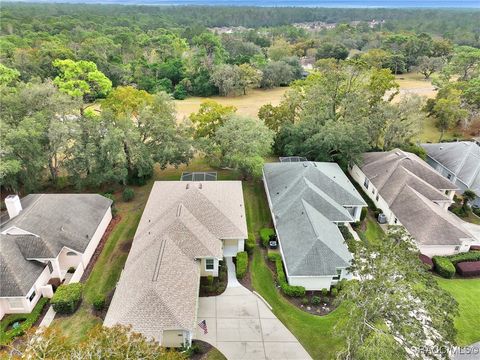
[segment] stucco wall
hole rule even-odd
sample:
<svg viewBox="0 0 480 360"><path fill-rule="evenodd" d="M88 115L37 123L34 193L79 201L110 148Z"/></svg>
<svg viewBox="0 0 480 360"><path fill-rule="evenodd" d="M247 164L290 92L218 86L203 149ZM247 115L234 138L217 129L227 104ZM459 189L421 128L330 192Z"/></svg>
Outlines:
<svg viewBox="0 0 480 360"><path fill-rule="evenodd" d="M98 227L84 253L83 252L82 261L85 268L86 268L102 237L110 222L112 218L111 208L108 209Z"/></svg>
<svg viewBox="0 0 480 360"><path fill-rule="evenodd" d="M422 245L418 246L419 249L421 253L430 257L432 257L436 255L439 256L443 256L452 255L456 254L460 252L465 252L469 250L470 244L465 244L461 245L437 246L428 246ZM459 249L457 251L456 248L458 246Z"/></svg>
<svg viewBox="0 0 480 360"><path fill-rule="evenodd" d="M164 330L163 333L161 344L165 347L181 347L183 343L186 336L185 331L181 330Z"/></svg>
<svg viewBox="0 0 480 360"><path fill-rule="evenodd" d="M324 288L330 290L332 283L332 277L301 277L289 276L288 279L289 284L293 286L303 286L307 290L320 290Z"/></svg>

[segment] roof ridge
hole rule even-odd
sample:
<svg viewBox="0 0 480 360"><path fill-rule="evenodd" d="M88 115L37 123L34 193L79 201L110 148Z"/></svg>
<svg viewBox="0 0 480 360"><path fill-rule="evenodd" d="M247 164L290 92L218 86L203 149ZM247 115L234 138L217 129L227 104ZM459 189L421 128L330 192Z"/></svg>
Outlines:
<svg viewBox="0 0 480 360"><path fill-rule="evenodd" d="M460 231L467 235L471 238L474 237L461 225L460 220L453 215L449 214L448 211L443 210L437 205L420 193L408 185L406 185L414 194L418 196L420 200L424 203L433 211L440 216L446 221L450 224L455 227Z"/></svg>
<svg viewBox="0 0 480 360"><path fill-rule="evenodd" d="M449 200L450 200L449 198L438 189L414 173L412 172L408 169L402 166L401 168L405 171L413 176L427 186L432 189L436 192L440 194L444 199ZM436 198L435 200L437 200ZM440 200L439 198L438 200Z"/></svg>
<svg viewBox="0 0 480 360"><path fill-rule="evenodd" d="M0 259L2 259L2 262L1 260L0 264L5 264L1 266L5 266L5 269L8 270L9 274L10 277L14 278L16 286L20 289L23 290L21 286L18 284L20 284L20 280L19 280L17 275L16 272L11 269L11 266L7 260L6 262L7 258L5 256L4 257L0 251Z"/></svg>

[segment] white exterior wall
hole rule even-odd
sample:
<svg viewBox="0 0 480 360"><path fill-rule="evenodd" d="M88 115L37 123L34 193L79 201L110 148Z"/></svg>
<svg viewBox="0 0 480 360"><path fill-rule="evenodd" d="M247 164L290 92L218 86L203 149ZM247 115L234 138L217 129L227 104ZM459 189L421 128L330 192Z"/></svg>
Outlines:
<svg viewBox="0 0 480 360"><path fill-rule="evenodd" d="M29 291L26 296L14 297L6 297L0 298L0 313L1 317L6 314L26 313L30 313L33 309L41 297L42 292L41 288L47 284L51 276L49 270L47 265L33 286ZM14 308L10 307L9 299L20 299L22 303L22 307ZM29 297L34 290L36 294L32 301L29 301Z"/></svg>
<svg viewBox="0 0 480 360"><path fill-rule="evenodd" d="M421 253L430 257L437 256L445 256L457 254L461 252L465 252L469 251L470 243L466 242L461 245L431 246L422 245L418 246Z"/></svg>
<svg viewBox="0 0 480 360"><path fill-rule="evenodd" d="M86 268L98 245L109 224L112 218L111 207L109 207L104 216L97 229L92 237L89 244L85 250L82 257L82 261L85 269Z"/></svg>
<svg viewBox="0 0 480 360"><path fill-rule="evenodd" d="M162 336L162 338L161 345L165 347L180 347L185 343L189 344L191 343L191 339L192 337L190 332L185 330L164 330Z"/></svg>

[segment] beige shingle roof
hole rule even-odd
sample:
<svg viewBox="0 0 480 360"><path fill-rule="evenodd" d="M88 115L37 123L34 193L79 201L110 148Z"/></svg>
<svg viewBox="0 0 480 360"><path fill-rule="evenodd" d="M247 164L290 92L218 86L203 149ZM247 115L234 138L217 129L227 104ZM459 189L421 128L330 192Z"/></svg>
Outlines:
<svg viewBox="0 0 480 360"><path fill-rule="evenodd" d="M223 258L221 238L246 239L247 235L242 186L240 181L190 182L171 181L173 182L155 182L133 241L132 247L105 320L105 325L110 326L118 323L132 325L133 330L161 341L163 330L174 329L193 330L195 325L200 271L198 258L205 257Z"/></svg>
<svg viewBox="0 0 480 360"><path fill-rule="evenodd" d="M449 198L444 194L442 190L453 190L457 187L430 167L415 154L396 149L388 152L376 152L364 154L364 161L361 167L363 172L377 189L395 215L420 245L452 245L461 244L462 239L469 239L473 236L462 227L459 220L435 203L450 202Z"/></svg>

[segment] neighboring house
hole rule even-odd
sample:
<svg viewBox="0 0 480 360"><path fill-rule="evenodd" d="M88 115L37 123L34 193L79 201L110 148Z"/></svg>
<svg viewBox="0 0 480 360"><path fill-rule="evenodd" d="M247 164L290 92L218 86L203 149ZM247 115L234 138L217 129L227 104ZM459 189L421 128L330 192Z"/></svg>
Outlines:
<svg viewBox="0 0 480 360"><path fill-rule="evenodd" d="M133 330L158 341L165 347L179 347L183 344L190 346L197 322L197 308L200 276L218 276L219 262L225 257L231 257L244 250L244 241L248 237L245 215L242 185L240 181L215 181L197 182L175 181L155 182L136 232L131 249L104 322L107 327L117 324L131 325Z"/></svg>
<svg viewBox="0 0 480 360"><path fill-rule="evenodd" d="M478 196L471 204L480 207L480 140L478 141L467 141L431 144L424 144L420 145L427 151L427 163L442 175L451 181L456 184L461 193L467 189L474 191Z"/></svg>
<svg viewBox="0 0 480 360"><path fill-rule="evenodd" d="M361 209L367 205L340 168L336 163L306 162L283 162L264 164L263 177L267 196L279 243L286 274L289 284L303 286L308 290L328 289L342 279L352 277L346 270L350 265L352 256L338 227L341 224L355 222L360 219Z"/></svg>
<svg viewBox="0 0 480 360"><path fill-rule="evenodd" d="M9 313L30 313L42 295L50 298L53 294L53 289L49 282L52 278L64 279L70 266L76 269L72 277L78 281L89 262L112 217L111 210L112 201L100 195L94 194L32 194L21 199L16 195L7 195L5 202L8 213L1 218L0 236L0 318Z"/></svg>
<svg viewBox="0 0 480 360"><path fill-rule="evenodd" d="M354 165L350 170L350 174L363 188L365 192L385 215L389 225L403 225L414 238L421 253L428 256L439 255L448 255L468 251L474 240L473 236L464 228L460 220L448 211L448 207L453 203L452 199L457 186L436 172L415 154L396 149L388 152L380 152L364 153L361 166Z"/></svg>

